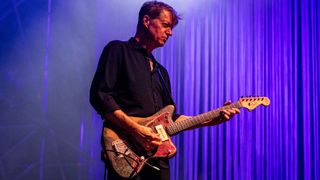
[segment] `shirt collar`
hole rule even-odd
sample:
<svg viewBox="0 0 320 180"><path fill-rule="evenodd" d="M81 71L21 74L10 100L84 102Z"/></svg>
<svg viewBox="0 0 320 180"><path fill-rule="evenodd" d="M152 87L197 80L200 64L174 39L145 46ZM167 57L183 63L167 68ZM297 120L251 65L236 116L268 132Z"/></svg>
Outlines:
<svg viewBox="0 0 320 180"><path fill-rule="evenodd" d="M136 49L145 52L143 53L147 53L146 49L144 48L140 45L138 43L134 37L132 37L129 39L129 43Z"/></svg>
<svg viewBox="0 0 320 180"><path fill-rule="evenodd" d="M152 54L148 55L147 50L145 48L138 44L138 43L134 37L131 37L129 40L129 42L132 46L133 47L137 50L141 51L145 56L153 59L154 60L155 60L154 56Z"/></svg>
<svg viewBox="0 0 320 180"><path fill-rule="evenodd" d="M133 46L132 47L139 51L143 53L146 58L147 61L147 58L151 58L155 64L155 70L159 69L159 64L156 60L152 53L149 55L148 56L147 50L140 45L138 43L134 37L132 37L129 39L129 43Z"/></svg>

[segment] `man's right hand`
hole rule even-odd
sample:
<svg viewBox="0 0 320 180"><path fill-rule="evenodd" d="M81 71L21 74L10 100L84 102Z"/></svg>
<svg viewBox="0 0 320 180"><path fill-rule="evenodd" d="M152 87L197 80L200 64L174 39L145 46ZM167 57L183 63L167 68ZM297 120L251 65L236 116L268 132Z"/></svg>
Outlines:
<svg viewBox="0 0 320 180"><path fill-rule="evenodd" d="M148 127L140 125L138 125L135 129L135 130L132 134L139 143L148 151L156 148L162 143L159 134L155 133L154 133L152 129Z"/></svg>
<svg viewBox="0 0 320 180"><path fill-rule="evenodd" d="M161 144L161 140L159 134L156 133L150 128L139 124L133 120L128 116L121 110L114 110L116 111L106 114L106 115L105 119L109 119L113 123L125 129L148 151L154 149Z"/></svg>

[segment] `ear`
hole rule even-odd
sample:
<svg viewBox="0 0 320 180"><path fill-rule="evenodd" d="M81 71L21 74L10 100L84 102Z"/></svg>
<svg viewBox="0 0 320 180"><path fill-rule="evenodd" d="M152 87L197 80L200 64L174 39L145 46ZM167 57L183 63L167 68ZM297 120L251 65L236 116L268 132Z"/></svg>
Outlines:
<svg viewBox="0 0 320 180"><path fill-rule="evenodd" d="M150 23L150 17L148 15L144 15L143 19L143 23L144 27L148 28Z"/></svg>

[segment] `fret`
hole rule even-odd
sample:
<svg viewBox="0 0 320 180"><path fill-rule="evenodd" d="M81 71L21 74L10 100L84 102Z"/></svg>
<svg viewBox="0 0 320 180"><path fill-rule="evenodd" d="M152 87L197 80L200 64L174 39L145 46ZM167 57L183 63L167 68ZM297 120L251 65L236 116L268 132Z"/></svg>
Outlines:
<svg viewBox="0 0 320 180"><path fill-rule="evenodd" d="M170 130L171 128L169 135L173 135L173 134L177 133L177 132L174 126L176 124L174 123L170 125Z"/></svg>
<svg viewBox="0 0 320 180"><path fill-rule="evenodd" d="M175 122L172 126L173 128L173 132L177 132L177 124Z"/></svg>
<svg viewBox="0 0 320 180"><path fill-rule="evenodd" d="M181 121L181 125L182 129L186 129L187 127L186 128L186 123L183 121Z"/></svg>
<svg viewBox="0 0 320 180"><path fill-rule="evenodd" d="M206 113L199 115L199 124L205 122L206 120L206 118L204 117Z"/></svg>
<svg viewBox="0 0 320 180"><path fill-rule="evenodd" d="M190 127L189 120L184 120L186 121L180 121L179 124L181 124L181 128L178 130L182 130L187 129Z"/></svg>
<svg viewBox="0 0 320 180"><path fill-rule="evenodd" d="M197 121L194 121L190 120L191 127L192 126L194 126L198 124Z"/></svg>
<svg viewBox="0 0 320 180"><path fill-rule="evenodd" d="M170 135L172 134L172 129L170 125L169 124L166 128L167 133Z"/></svg>
<svg viewBox="0 0 320 180"><path fill-rule="evenodd" d="M206 119L204 122L208 121L212 119L212 115L211 117L209 113L205 113L203 114L204 118L205 119Z"/></svg>
<svg viewBox="0 0 320 180"><path fill-rule="evenodd" d="M174 124L174 126L175 132L179 132L180 130L180 126L179 128L178 124Z"/></svg>
<svg viewBox="0 0 320 180"><path fill-rule="evenodd" d="M191 120L191 119L188 120L189 126L190 127L192 127L196 125L197 123L196 122Z"/></svg>
<svg viewBox="0 0 320 180"><path fill-rule="evenodd" d="M182 121L180 123L180 128L179 129L180 131L186 129L185 127L185 123L186 122Z"/></svg>
<svg viewBox="0 0 320 180"><path fill-rule="evenodd" d="M199 120L200 114L199 116L195 116L193 119L194 124L199 124L200 122L200 118Z"/></svg>

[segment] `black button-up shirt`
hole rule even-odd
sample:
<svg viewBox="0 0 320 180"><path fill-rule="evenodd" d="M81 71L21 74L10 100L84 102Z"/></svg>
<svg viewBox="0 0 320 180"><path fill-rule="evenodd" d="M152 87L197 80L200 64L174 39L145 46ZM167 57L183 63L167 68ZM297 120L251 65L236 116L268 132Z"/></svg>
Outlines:
<svg viewBox="0 0 320 180"><path fill-rule="evenodd" d="M112 41L105 47L101 55L95 75L90 90L90 102L95 109L100 115L104 115L113 111L120 109L130 116L135 116L144 117L152 115L166 105L174 103L171 97L171 90L169 76L165 68L157 62L152 55L149 56L144 48L138 45L135 39L133 37L128 41ZM152 59L154 63L154 68L152 72L148 59Z"/></svg>

